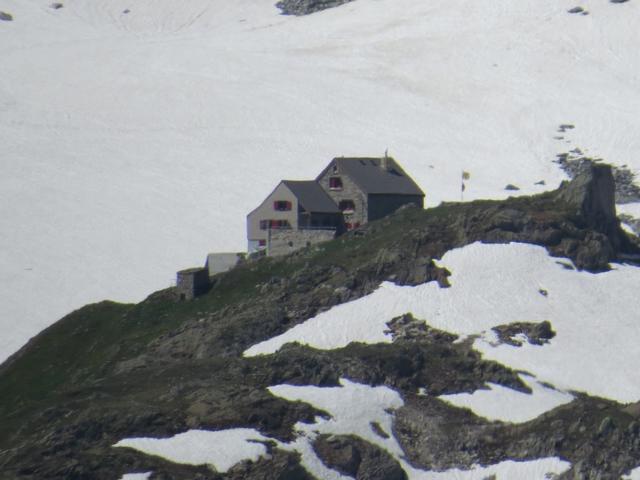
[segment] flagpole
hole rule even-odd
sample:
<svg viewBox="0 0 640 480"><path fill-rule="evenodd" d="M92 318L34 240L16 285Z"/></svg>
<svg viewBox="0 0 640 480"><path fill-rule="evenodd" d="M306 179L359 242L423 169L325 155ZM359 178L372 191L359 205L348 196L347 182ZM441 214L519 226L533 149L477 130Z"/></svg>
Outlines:
<svg viewBox="0 0 640 480"><path fill-rule="evenodd" d="M470 179L470 173L466 171L463 170L461 173L461 202L463 202L463 195L466 188L465 181Z"/></svg>

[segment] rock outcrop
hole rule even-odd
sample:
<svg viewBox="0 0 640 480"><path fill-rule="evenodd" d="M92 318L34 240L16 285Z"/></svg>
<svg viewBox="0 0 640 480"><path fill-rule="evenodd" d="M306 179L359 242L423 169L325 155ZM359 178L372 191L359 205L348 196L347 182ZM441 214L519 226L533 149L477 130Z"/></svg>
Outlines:
<svg viewBox="0 0 640 480"><path fill-rule="evenodd" d="M297 16L306 15L330 8L333 8L352 1L354 0L282 0L275 4L285 15L295 15Z"/></svg>
<svg viewBox="0 0 640 480"><path fill-rule="evenodd" d="M337 435L321 435L314 441L314 449L324 464L335 470L356 480L406 480L408 477L397 461L387 452L376 446L358 437Z"/></svg>
<svg viewBox="0 0 640 480"><path fill-rule="evenodd" d="M602 233L617 236L617 229L619 222L616 217L615 200L615 184L611 167L607 165L589 164L570 182L564 182L560 187L556 197L575 210L576 214L586 221L587 225Z"/></svg>

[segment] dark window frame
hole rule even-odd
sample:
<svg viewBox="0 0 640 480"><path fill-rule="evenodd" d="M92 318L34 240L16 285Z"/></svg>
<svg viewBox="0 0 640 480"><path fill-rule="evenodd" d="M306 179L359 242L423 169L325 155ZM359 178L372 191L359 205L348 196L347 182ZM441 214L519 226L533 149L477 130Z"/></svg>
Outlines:
<svg viewBox="0 0 640 480"><path fill-rule="evenodd" d="M355 203L353 200L349 199L344 199L339 202L339 208L343 213L347 213L347 214L355 212L356 208L355 207Z"/></svg>
<svg viewBox="0 0 640 480"><path fill-rule="evenodd" d="M341 190L343 189L343 185L342 178L337 176L331 176L333 177L329 177L329 189L332 190Z"/></svg>
<svg viewBox="0 0 640 480"><path fill-rule="evenodd" d="M292 202L291 202L287 200L275 200L273 204L273 207L275 211L291 211L292 209Z"/></svg>

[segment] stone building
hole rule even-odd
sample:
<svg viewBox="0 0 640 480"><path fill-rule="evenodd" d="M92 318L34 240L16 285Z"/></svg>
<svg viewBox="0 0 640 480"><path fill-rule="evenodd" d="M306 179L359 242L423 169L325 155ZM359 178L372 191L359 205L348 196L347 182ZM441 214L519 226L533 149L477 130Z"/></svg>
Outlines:
<svg viewBox="0 0 640 480"><path fill-rule="evenodd" d="M191 300L198 296L207 292L210 288L209 275L207 268L197 267L199 268L191 268L183 270L177 272L176 287L180 300Z"/></svg>
<svg viewBox="0 0 640 480"><path fill-rule="evenodd" d="M266 250L268 255L273 235L282 241L298 244L302 241L316 243L314 235L301 232L316 231L324 231L321 236L325 239L327 230L332 232L332 236L344 230L342 214L333 200L315 181L292 181L286 180L281 182L263 202L247 216L247 227L248 249L249 253L261 250Z"/></svg>
<svg viewBox="0 0 640 480"><path fill-rule="evenodd" d="M410 204L423 207L424 193L393 158L385 156L381 158L334 158L314 181L282 181L270 195L255 209L247 217L248 250L250 254L261 251L268 255L281 255L312 244L328 240L339 234L390 214L403 205Z"/></svg>
<svg viewBox="0 0 640 480"><path fill-rule="evenodd" d="M409 177L395 160L390 157L374 158L341 158L333 159L321 173L316 180L334 201L343 215L347 230L356 228L370 221L379 219L392 213L400 207L411 203L422 208L424 203L424 194L414 181Z"/></svg>

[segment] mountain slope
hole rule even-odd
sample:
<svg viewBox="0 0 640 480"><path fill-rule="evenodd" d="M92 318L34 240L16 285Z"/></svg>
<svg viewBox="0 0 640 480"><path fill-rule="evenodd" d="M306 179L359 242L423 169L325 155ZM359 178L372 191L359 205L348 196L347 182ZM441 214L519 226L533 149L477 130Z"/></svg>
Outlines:
<svg viewBox="0 0 640 480"><path fill-rule="evenodd" d="M520 186L520 193L536 193L556 185L565 175L553 162L555 155L580 146L586 154L637 170L638 121L638 1L614 4L601 0L581 2L590 15L567 13L576 3L566 0L476 3L470 1L360 0L304 17L281 16L271 0L205 1L143 0L67 0L59 10L40 0L0 0L0 10L13 14L12 22L0 22L0 105L1 175L0 180L0 291L0 359L6 358L37 332L76 307L107 298L128 302L139 301L150 291L169 286L178 268L201 263L206 252L244 249L244 218L281 178L312 178L335 155L381 155L387 147L426 191L429 206L460 197L460 171L471 172L464 199L507 197L506 184ZM561 123L576 127L558 132Z"/></svg>
<svg viewBox="0 0 640 480"><path fill-rule="evenodd" d="M477 340L433 328L430 319L408 315L386 320L391 338L377 343L353 343L326 351L291 343L274 353L254 358L242 355L250 347L302 324L317 313L335 311L374 295L383 280L406 286L434 282L455 292L463 278L439 265L453 247L477 248L478 240L494 244L492 248L515 248L498 243L515 241L539 244L564 263L606 273L567 272L568 279L588 275L607 283L618 270L638 278L638 267L620 266L607 273L611 260L640 253L612 215L613 183L609 168L596 167L559 190L534 197L444 205L426 211L410 207L334 241L278 259L264 258L218 276L210 292L192 302L178 302L174 290L159 291L137 306L104 303L85 307L43 332L0 368L0 417L0 469L2 478L113 478L129 472L152 472L152 478L335 478L345 475L361 478L483 478L494 473L500 478L541 478L550 471L572 478L616 478L640 465L636 447L640 442L636 407L619 398L599 398L590 391L568 391L545 383L545 372L526 375L477 351ZM543 352L560 342L566 331L553 332L555 318L547 325L516 323L496 326L493 350L528 351L516 343L533 343ZM489 401L508 398L505 409L515 413L524 401L538 405L519 418L488 420L476 395L489 385L494 395ZM638 328L631 324L608 338L611 352L620 352L621 341L638 341ZM592 375L614 380L619 373L604 365ZM473 294L477 302L493 300L479 288ZM635 350L620 360L635 366ZM229 458L251 460L232 465ZM459 400L466 392L476 399ZM548 295L562 295L555 287Z"/></svg>

